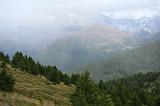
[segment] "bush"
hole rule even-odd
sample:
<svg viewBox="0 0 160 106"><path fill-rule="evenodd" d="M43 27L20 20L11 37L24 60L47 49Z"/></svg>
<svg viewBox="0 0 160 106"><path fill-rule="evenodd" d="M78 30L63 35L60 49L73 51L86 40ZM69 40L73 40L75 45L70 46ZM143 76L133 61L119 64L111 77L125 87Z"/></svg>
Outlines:
<svg viewBox="0 0 160 106"><path fill-rule="evenodd" d="M7 71L3 69L1 70L0 71L0 90L10 92L8 91L12 91L14 87L15 83L15 82L12 76L6 72Z"/></svg>

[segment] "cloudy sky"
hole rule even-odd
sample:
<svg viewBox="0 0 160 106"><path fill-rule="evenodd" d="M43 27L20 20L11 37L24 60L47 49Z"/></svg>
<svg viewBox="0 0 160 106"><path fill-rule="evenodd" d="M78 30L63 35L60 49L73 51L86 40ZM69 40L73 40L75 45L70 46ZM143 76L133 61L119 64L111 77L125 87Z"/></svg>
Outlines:
<svg viewBox="0 0 160 106"><path fill-rule="evenodd" d="M79 16L89 17L94 16L94 15L105 11L106 12L132 10L139 9L152 8L159 7L160 5L160 0L0 0L0 21L2 22L6 22L11 23L9 22L18 23L43 23L53 20L57 17L62 17L62 18L68 15L74 16L78 15Z"/></svg>

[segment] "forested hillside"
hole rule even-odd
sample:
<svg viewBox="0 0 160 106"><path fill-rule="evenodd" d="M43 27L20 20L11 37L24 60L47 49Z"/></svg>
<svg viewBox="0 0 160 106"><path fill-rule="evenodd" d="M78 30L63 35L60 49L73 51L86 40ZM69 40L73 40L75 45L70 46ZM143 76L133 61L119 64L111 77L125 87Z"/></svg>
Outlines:
<svg viewBox="0 0 160 106"><path fill-rule="evenodd" d="M111 94L112 99L116 106L128 106L126 105L133 106L140 106L144 105L149 106L159 106L160 104L160 72L149 72L145 74L139 73L134 75L126 78L122 78L117 80L112 80L104 82L101 80L99 83L100 90L101 89L106 90L109 94L110 96Z"/></svg>
<svg viewBox="0 0 160 106"><path fill-rule="evenodd" d="M26 106L50 106L54 105L61 106L116 106L160 106L160 72L149 72L144 74L140 73L128 77L115 80L111 80L107 81L100 80L98 84L89 76L89 71L81 74L73 74L70 76L61 72L54 66L44 66L39 63L34 61L31 57L24 55L20 52L17 52L10 60L9 56L1 52L0 57L1 62L0 65L0 105ZM152 45L156 44L157 45L158 41L152 44ZM156 71L159 71L157 66ZM153 47L155 46L150 46ZM139 49L134 49L137 50Z"/></svg>
<svg viewBox="0 0 160 106"><path fill-rule="evenodd" d="M37 61L37 62L31 57L23 54L20 52L16 52L12 58L11 60L8 55L3 53L4 52L0 52L0 61L1 61L5 64L9 64L14 68L19 68L23 71L31 74L36 76L41 75L43 76L50 81L56 84L62 82L63 82L67 85L75 83L75 79L74 81L72 80L71 82L71 79L75 78L78 75L72 75L71 77L59 70L58 69L56 66L48 66L50 65L46 66L41 64Z"/></svg>
<svg viewBox="0 0 160 106"><path fill-rule="evenodd" d="M159 71L160 67L160 40L157 40L153 42L141 47L120 53L109 58L104 61L96 61L92 64L90 64L85 67L78 70L78 71L83 70L87 70L91 73L92 77L98 81L99 80L103 79L105 80L110 79L114 79L127 76L129 75L133 75L135 73L142 72L155 71Z"/></svg>
<svg viewBox="0 0 160 106"><path fill-rule="evenodd" d="M160 72L151 72L144 74L140 73L129 77L115 80L105 81L104 83L101 79L98 85L90 78L88 73L86 73L82 74L76 84L76 89L72 95L71 96L71 101L73 105L74 106L159 106L160 104Z"/></svg>

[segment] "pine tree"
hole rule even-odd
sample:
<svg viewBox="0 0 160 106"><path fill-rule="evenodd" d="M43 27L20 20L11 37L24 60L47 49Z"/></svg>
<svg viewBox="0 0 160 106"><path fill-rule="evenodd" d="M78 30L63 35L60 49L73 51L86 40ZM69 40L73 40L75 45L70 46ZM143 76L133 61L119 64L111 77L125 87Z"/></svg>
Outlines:
<svg viewBox="0 0 160 106"><path fill-rule="evenodd" d="M101 81L100 79L99 84L99 88L101 89L105 89L105 85L102 79Z"/></svg>
<svg viewBox="0 0 160 106"><path fill-rule="evenodd" d="M29 56L29 57L26 55L24 55L20 52L16 52L11 62L13 67L16 68L20 68L25 71L33 75L37 75L39 74L44 76L49 80L52 82L57 83L59 83L63 81L65 82L65 84L69 85L70 83L70 78L69 76L64 74L60 71L58 70L56 66L44 66L39 63L40 62L35 62L33 58Z"/></svg>
<svg viewBox="0 0 160 106"><path fill-rule="evenodd" d="M70 85L71 81L70 77L66 74L64 74L64 84L66 85Z"/></svg>
<svg viewBox="0 0 160 106"><path fill-rule="evenodd" d="M8 91L12 91L14 87L15 82L14 81L13 77L9 74L8 74L6 70L2 69L1 71L0 69L0 90L10 92Z"/></svg>
<svg viewBox="0 0 160 106"><path fill-rule="evenodd" d="M76 84L76 83L80 77L80 75L78 74L72 74L71 77L71 82L72 84Z"/></svg>
<svg viewBox="0 0 160 106"><path fill-rule="evenodd" d="M131 97L131 103L128 105L133 106L141 106L142 104L136 92L134 92Z"/></svg>
<svg viewBox="0 0 160 106"><path fill-rule="evenodd" d="M82 74L76 84L76 89L74 93L72 94L70 98L73 105L74 106L111 106L113 105L111 100L109 98L107 94L108 93L105 93L98 88L98 87L94 82L89 76L89 73L88 72L84 72L86 73Z"/></svg>
<svg viewBox="0 0 160 106"><path fill-rule="evenodd" d="M6 55L2 52L0 52L0 61L3 61L5 63L10 63L9 55L7 53Z"/></svg>

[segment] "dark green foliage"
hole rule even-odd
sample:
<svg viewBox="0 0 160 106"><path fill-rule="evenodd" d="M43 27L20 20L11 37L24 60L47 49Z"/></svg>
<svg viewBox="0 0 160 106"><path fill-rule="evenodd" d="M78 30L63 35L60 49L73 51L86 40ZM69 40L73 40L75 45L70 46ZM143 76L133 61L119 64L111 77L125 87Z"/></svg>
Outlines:
<svg viewBox="0 0 160 106"><path fill-rule="evenodd" d="M160 72L151 72L144 74L140 73L133 76L128 77L115 80L112 80L104 82L101 79L98 85L94 83L94 81L89 77L89 73L88 72L81 75L76 84L76 91L72 94L70 98L73 105L74 106L160 106Z"/></svg>
<svg viewBox="0 0 160 106"><path fill-rule="evenodd" d="M90 80L89 73L87 72L83 74L82 74L76 84L76 91L72 94L70 98L73 106L112 106L112 103L109 97L106 92L104 92L98 88L98 87L94 82L91 78Z"/></svg>
<svg viewBox="0 0 160 106"><path fill-rule="evenodd" d="M104 89L105 88L103 80L100 80L99 83L99 87L100 89Z"/></svg>
<svg viewBox="0 0 160 106"><path fill-rule="evenodd" d="M40 62L36 62L31 58L33 57L29 57L26 55L24 55L20 52L16 52L14 56L13 57L12 62L12 66L16 68L20 68L25 71L34 75L38 75L39 74L44 76L49 80L52 82L57 83L62 82L62 80L65 84L69 85L70 83L70 78L67 74L63 74L62 72L58 70L56 66L44 66L39 63Z"/></svg>
<svg viewBox="0 0 160 106"><path fill-rule="evenodd" d="M12 66L16 68L22 68L20 69L25 70L30 73L34 75L38 75L39 71L38 73L39 69L38 71L38 66L34 60L30 57L25 56L27 55L23 56L24 55L20 52L16 52L14 56L13 57L12 62Z"/></svg>
<svg viewBox="0 0 160 106"><path fill-rule="evenodd" d="M66 74L65 73L63 77L64 79L64 83L65 85L69 85L71 82L71 81L70 77Z"/></svg>
<svg viewBox="0 0 160 106"><path fill-rule="evenodd" d="M72 74L71 77L71 82L72 84L76 84L76 83L80 77L80 75L78 74Z"/></svg>
<svg viewBox="0 0 160 106"><path fill-rule="evenodd" d="M14 81L14 80L10 74L8 74L6 70L2 69L0 71L0 90L10 92L8 91L12 91L14 87L15 82Z"/></svg>
<svg viewBox="0 0 160 106"><path fill-rule="evenodd" d="M160 96L156 97L153 99L153 106L160 106Z"/></svg>
<svg viewBox="0 0 160 106"><path fill-rule="evenodd" d="M8 54L4 54L3 52L0 52L0 61L3 61L5 63L10 63L10 60Z"/></svg>
<svg viewBox="0 0 160 106"><path fill-rule="evenodd" d="M144 105L149 106L159 106L160 100L160 72L151 72L144 74L140 73L130 77L118 79L119 80L112 80L105 82L102 83L102 81L99 82L99 87L107 92L111 95L112 99L115 104L115 106L140 106Z"/></svg>

